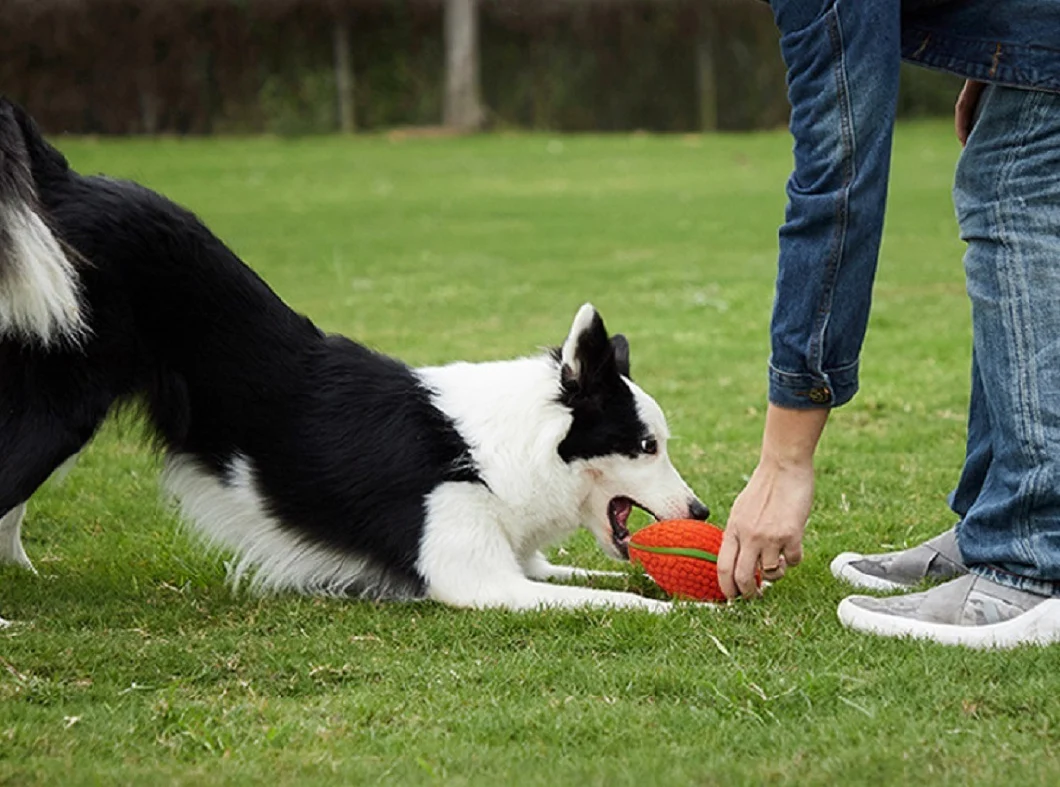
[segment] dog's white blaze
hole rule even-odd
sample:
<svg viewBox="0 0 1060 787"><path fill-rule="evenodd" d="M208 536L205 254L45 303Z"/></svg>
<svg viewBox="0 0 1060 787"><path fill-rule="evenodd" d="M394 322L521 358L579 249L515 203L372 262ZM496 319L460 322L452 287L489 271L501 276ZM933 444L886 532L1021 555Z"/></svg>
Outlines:
<svg viewBox="0 0 1060 787"><path fill-rule="evenodd" d="M26 205L0 205L0 220L9 238L0 252L8 256L0 264L0 337L12 337L41 342L46 346L62 339L79 342L86 332L79 295L80 283L75 269L58 240L39 215Z"/></svg>
<svg viewBox="0 0 1060 787"><path fill-rule="evenodd" d="M25 504L20 504L0 518L0 563L13 563L22 566L36 574L36 571L24 550L20 539L21 526L26 508Z"/></svg>
<svg viewBox="0 0 1060 787"><path fill-rule="evenodd" d="M163 475L163 487L178 500L183 516L211 546L235 553L235 560L228 564L229 580L237 588L247 579L252 590L260 592L276 592L286 590L318 595L352 595L398 597L408 596L411 590L369 559L332 549L309 540L284 527L266 511L265 502L258 491L251 462L246 457L238 457L232 462L227 478L223 482L186 456L176 455L169 458Z"/></svg>
<svg viewBox="0 0 1060 787"><path fill-rule="evenodd" d="M658 443L658 452L656 456L637 463L637 470L644 469L630 483L635 484L634 488L643 490L640 497L633 493L629 494L662 519L681 518L688 516L689 503L697 497L672 464L668 454L669 430L663 411L655 400L632 381L625 380L633 393L640 420L648 426Z"/></svg>
<svg viewBox="0 0 1060 787"><path fill-rule="evenodd" d="M591 471L596 479L581 506L581 520L596 538L602 550L617 557L617 551L612 539L613 534L607 514L607 505L612 498L620 496L631 498L661 519L684 518L688 516L691 502L696 499L695 494L672 465L667 452L668 430L665 418L657 403L633 382L624 378L634 395L638 416L658 442L658 454L635 457L609 455L582 460L582 464Z"/></svg>

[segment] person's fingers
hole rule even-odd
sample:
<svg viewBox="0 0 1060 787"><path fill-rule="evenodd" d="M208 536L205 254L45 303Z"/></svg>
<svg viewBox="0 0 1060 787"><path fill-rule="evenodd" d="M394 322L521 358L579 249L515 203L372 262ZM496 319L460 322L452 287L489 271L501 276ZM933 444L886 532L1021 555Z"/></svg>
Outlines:
<svg viewBox="0 0 1060 787"><path fill-rule="evenodd" d="M737 557L733 578L740 595L745 598L752 598L758 595L759 589L755 575L758 567L761 550L750 543L741 543L739 553Z"/></svg>
<svg viewBox="0 0 1060 787"><path fill-rule="evenodd" d="M965 146L973 128L976 110L982 93L985 87L984 83L968 80L963 87L956 102L954 118L956 135L961 145Z"/></svg>
<svg viewBox="0 0 1060 787"><path fill-rule="evenodd" d="M723 539L722 545L719 551L717 564L719 587L728 599L732 599L740 594L734 580L734 572L736 560L739 552L739 542L734 528L726 528Z"/></svg>
<svg viewBox="0 0 1060 787"><path fill-rule="evenodd" d="M764 580L772 582L777 581L783 577L785 572L785 559L780 550L779 546L773 545L768 545L762 551L760 561L762 576Z"/></svg>
<svg viewBox="0 0 1060 787"><path fill-rule="evenodd" d="M784 560L787 566L796 566L803 560L803 549L800 537L796 536L787 541L784 546L782 551Z"/></svg>

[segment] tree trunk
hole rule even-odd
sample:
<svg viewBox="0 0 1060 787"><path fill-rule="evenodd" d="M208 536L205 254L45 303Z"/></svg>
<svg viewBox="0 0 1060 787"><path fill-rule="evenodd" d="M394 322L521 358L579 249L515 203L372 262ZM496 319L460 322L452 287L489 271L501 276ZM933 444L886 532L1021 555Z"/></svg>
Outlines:
<svg viewBox="0 0 1060 787"><path fill-rule="evenodd" d="M335 22L333 33L334 63L338 113L340 130L344 133L353 133L356 127L355 118L354 90L355 82L350 56L349 27L347 20L340 16Z"/></svg>
<svg viewBox="0 0 1060 787"><path fill-rule="evenodd" d="M709 4L705 4L700 11L698 36L696 44L696 79L700 128L704 132L712 132L718 130L718 103L716 70L714 57L715 43L718 39L716 33L717 15Z"/></svg>
<svg viewBox="0 0 1060 787"><path fill-rule="evenodd" d="M477 0L446 0L445 15L446 83L444 106L444 125L460 130L476 130L482 126L484 115L480 96Z"/></svg>

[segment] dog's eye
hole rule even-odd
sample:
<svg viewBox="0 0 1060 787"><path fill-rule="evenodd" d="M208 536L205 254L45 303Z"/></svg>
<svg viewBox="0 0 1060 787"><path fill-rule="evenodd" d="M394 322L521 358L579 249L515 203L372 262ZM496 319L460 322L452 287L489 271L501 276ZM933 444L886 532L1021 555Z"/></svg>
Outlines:
<svg viewBox="0 0 1060 787"><path fill-rule="evenodd" d="M645 437L640 444L640 448L643 453L652 455L656 454L658 449L657 440L653 437Z"/></svg>

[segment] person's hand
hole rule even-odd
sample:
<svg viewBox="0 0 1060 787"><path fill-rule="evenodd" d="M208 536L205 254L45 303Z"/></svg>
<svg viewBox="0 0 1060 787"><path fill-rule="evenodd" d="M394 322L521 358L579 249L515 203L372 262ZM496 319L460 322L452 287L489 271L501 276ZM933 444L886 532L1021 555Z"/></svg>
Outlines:
<svg viewBox="0 0 1060 787"><path fill-rule="evenodd" d="M957 137L962 147L965 146L974 125L975 115L981 95L985 87L985 83L967 79L958 97L955 108L955 129Z"/></svg>
<svg viewBox="0 0 1060 787"><path fill-rule="evenodd" d="M782 466L771 462L760 463L745 488L735 500L728 521L718 559L718 573L721 589L730 599L738 596L751 597L759 594L754 575L760 567L764 580L775 581L782 578L787 566L795 566L802 560L802 538L813 499L814 477L812 462L806 464Z"/></svg>
<svg viewBox="0 0 1060 787"><path fill-rule="evenodd" d="M829 413L828 409L792 410L769 405L760 461L745 488L736 499L731 510L717 564L720 587L728 598L757 596L759 592L755 579L756 570L761 569L764 580L776 581L783 577L786 567L796 565L802 560L802 539L812 503L814 488L813 454Z"/></svg>

